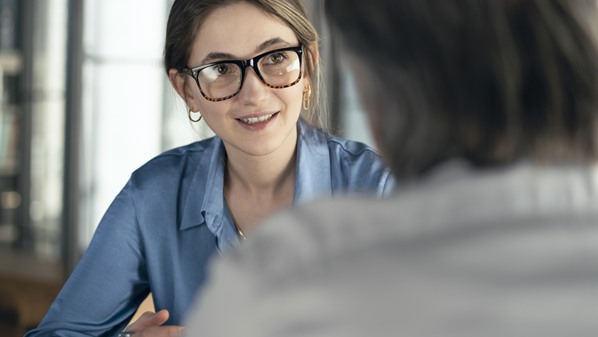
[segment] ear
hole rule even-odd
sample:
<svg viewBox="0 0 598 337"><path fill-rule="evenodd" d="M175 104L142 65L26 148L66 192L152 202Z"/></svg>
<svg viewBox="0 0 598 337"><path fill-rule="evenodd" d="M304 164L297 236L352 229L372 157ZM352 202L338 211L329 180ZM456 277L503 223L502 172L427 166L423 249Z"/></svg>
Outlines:
<svg viewBox="0 0 598 337"><path fill-rule="evenodd" d="M171 84L178 94L183 100L189 108L193 109L197 109L198 104L195 100L191 87L187 85L187 81L189 77L184 73L177 70L178 69L171 68L168 72L168 76Z"/></svg>
<svg viewBox="0 0 598 337"><path fill-rule="evenodd" d="M306 47L306 62L307 70L309 71L306 71L305 76L307 78L311 81L310 74L310 72L314 71L318 65L319 57L319 52L316 44L314 43L313 43Z"/></svg>

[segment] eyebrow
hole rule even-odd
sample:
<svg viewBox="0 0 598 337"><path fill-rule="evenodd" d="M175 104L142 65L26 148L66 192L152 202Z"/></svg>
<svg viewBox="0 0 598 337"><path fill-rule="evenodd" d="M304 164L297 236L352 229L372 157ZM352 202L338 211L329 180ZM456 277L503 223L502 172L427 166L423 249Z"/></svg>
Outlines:
<svg viewBox="0 0 598 337"><path fill-rule="evenodd" d="M279 37L274 37L263 42L255 48L255 53L258 54L270 47L277 45L285 44L290 46L290 43L286 41ZM215 60L228 59L239 59L239 58L229 53L217 52L212 52L207 55L201 62L200 64L205 65L205 64Z"/></svg>

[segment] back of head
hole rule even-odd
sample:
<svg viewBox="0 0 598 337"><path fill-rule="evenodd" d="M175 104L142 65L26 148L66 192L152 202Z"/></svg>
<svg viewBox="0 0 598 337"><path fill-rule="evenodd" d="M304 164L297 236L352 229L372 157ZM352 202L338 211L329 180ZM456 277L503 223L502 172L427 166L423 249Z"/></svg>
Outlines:
<svg viewBox="0 0 598 337"><path fill-rule="evenodd" d="M374 134L379 146L396 175L400 177L413 176L448 158L463 158L478 166L500 165L523 159L546 161L593 161L597 158L598 76L598 27L597 2L593 0L360 0L327 0L326 10L336 35L341 37L358 78L364 105L368 111Z"/></svg>

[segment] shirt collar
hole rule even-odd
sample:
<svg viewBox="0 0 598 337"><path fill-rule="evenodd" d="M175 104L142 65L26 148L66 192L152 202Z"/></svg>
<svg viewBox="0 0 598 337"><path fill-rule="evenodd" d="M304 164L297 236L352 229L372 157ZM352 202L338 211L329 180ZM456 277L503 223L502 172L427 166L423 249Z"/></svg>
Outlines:
<svg viewBox="0 0 598 337"><path fill-rule="evenodd" d="M223 220L226 216L223 194L226 153L222 140L216 136L211 139L207 140L208 144L194 172L190 183L188 195L185 199L180 229L183 230L200 225L205 222L214 235L220 238L223 230ZM330 163L330 155L327 143L326 134L310 126L300 118L297 124L298 130L295 187L293 206L318 197L326 198L332 196L332 187Z"/></svg>
<svg viewBox="0 0 598 337"><path fill-rule="evenodd" d="M225 165L225 161L226 155L222 141L219 137L215 137L206 141L210 142L198 163L194 171L194 176L190 183L188 195L185 199L185 206L183 210L181 225L180 229L183 230L199 225L206 222L211 226L220 222L224 213L223 193ZM211 231L217 234L217 228L210 228Z"/></svg>

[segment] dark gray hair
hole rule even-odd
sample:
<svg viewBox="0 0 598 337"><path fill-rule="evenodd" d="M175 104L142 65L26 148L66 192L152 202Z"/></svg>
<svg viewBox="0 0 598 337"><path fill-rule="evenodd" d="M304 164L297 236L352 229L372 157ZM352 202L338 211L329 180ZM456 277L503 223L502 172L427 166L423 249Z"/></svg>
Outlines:
<svg viewBox="0 0 598 337"><path fill-rule="evenodd" d="M413 176L446 159L459 157L479 166L506 164L524 158L543 161L568 160L595 161L597 157L598 77L598 18L596 0L326 0L326 11L334 33L341 38L348 51L363 70L362 96L380 149L397 176Z"/></svg>

